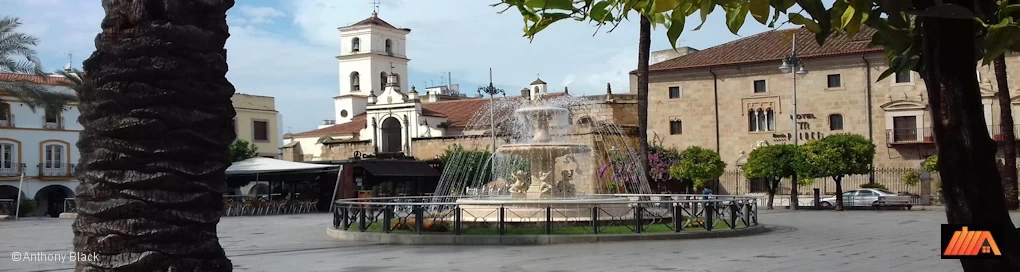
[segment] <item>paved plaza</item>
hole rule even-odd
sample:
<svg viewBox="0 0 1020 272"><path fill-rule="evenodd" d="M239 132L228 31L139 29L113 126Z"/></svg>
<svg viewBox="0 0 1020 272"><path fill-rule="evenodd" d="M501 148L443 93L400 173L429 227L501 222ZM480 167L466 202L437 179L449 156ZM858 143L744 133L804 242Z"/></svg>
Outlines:
<svg viewBox="0 0 1020 272"><path fill-rule="evenodd" d="M331 241L325 238L325 229L332 218L327 214L225 218L220 225L220 240L238 271L531 271L855 271L962 271L958 261L941 260L938 255L940 241L939 226L945 219L942 210L914 211L777 211L764 211L759 220L774 229L771 233L746 237L693 240L528 246L404 246ZM13 252L65 253L71 250L71 219L0 220L0 271L72 271L73 263L45 262L15 262L10 258ZM1020 222L1020 213L1012 213L1014 221Z"/></svg>

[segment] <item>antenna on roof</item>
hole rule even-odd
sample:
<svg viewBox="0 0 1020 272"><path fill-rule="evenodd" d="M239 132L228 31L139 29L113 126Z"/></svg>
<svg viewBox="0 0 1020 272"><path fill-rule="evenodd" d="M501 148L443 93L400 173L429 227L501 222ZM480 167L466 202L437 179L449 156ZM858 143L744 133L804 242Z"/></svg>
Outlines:
<svg viewBox="0 0 1020 272"><path fill-rule="evenodd" d="M71 71L72 67L73 59L73 54L70 52L68 52L67 55L69 59L68 63L65 66L64 70L68 72Z"/></svg>
<svg viewBox="0 0 1020 272"><path fill-rule="evenodd" d="M372 13L373 17L376 17L380 7L380 0L372 0L371 3L373 8L373 12Z"/></svg>

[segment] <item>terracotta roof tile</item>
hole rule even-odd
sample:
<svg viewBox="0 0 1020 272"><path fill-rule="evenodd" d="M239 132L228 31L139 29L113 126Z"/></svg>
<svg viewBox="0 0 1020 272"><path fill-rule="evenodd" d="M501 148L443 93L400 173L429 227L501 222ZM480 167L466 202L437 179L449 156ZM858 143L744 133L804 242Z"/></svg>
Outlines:
<svg viewBox="0 0 1020 272"><path fill-rule="evenodd" d="M66 85L72 83L61 76L52 76L42 77L34 75L24 74L20 74L0 72L0 81L28 81L33 83L51 85Z"/></svg>
<svg viewBox="0 0 1020 272"><path fill-rule="evenodd" d="M303 137L318 136L337 135L352 134L357 135L360 130L366 127L367 122L366 118L367 114L363 113L353 117L351 121L346 123L334 125L329 127L298 133L291 135L294 137Z"/></svg>
<svg viewBox="0 0 1020 272"><path fill-rule="evenodd" d="M803 58L842 55L867 52L879 52L883 49L877 46L873 47L869 45L872 36L875 32L873 28L862 27L860 32L854 37L843 34L835 34L825 41L824 46L819 46L815 40L814 35L804 28L768 31L668 60L650 66L649 71L660 71L710 67L717 66L775 61L782 60L791 50L791 43L787 36L793 33L797 36L797 54Z"/></svg>

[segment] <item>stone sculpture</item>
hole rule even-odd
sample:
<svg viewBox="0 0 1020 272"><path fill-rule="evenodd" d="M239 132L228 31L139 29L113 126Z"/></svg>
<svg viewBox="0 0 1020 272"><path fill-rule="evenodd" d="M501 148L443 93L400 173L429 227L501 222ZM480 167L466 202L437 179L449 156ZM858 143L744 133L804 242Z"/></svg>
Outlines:
<svg viewBox="0 0 1020 272"><path fill-rule="evenodd" d="M511 186L510 190L512 197L524 197L527 191L528 186L529 186L528 182L524 179L525 173L521 170L517 170L511 174L512 178L514 182Z"/></svg>
<svg viewBox="0 0 1020 272"><path fill-rule="evenodd" d="M565 170L561 172L561 180L557 184L557 188L560 195L564 197L570 197L574 196L576 192L575 190L575 186L571 183L573 174L569 171Z"/></svg>

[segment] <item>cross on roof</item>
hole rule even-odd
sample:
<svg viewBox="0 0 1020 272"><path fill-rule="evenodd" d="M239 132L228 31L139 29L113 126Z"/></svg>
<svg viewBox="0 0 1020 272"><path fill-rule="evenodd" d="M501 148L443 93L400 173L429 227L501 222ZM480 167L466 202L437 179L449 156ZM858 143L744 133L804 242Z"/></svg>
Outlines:
<svg viewBox="0 0 1020 272"><path fill-rule="evenodd" d="M372 0L371 2L373 9L373 15L377 14L378 13L381 1L379 0Z"/></svg>

